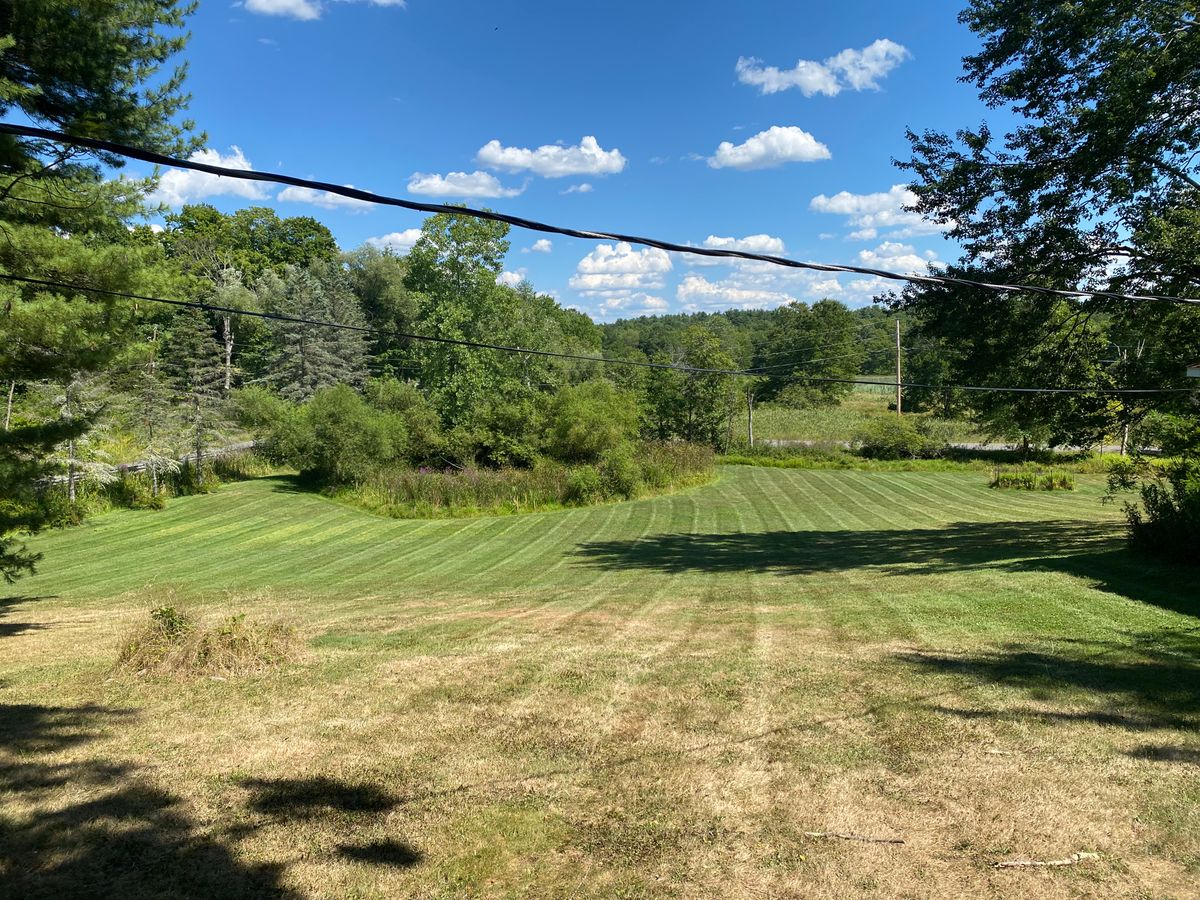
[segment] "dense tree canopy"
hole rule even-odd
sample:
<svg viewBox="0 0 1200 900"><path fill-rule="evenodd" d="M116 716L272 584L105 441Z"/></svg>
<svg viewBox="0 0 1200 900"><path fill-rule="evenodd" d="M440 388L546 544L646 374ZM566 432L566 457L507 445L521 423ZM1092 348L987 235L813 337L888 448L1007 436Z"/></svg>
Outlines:
<svg viewBox="0 0 1200 900"><path fill-rule="evenodd" d="M185 152L195 144L188 136L189 123L175 121L188 99L182 90L183 66L162 77L162 67L187 39L178 33L194 4L166 0L65 2L61 0L10 0L0 4L0 113L16 109L28 119L80 134L111 139L168 152ZM158 250L127 229L132 216L140 213L145 184L137 181L103 182L93 156L40 142L0 137L0 224L7 240L0 242L0 266L5 272L55 278L113 290L154 291L169 283ZM46 382L69 386L85 382L124 353L135 333L131 308L83 294L69 294L7 284L0 288L3 309L0 376L11 397ZM7 417L0 445L0 571L8 579L31 569L36 558L23 550L12 534L37 529L50 518L38 485L54 470L55 448L79 442L91 424L92 416L72 413L50 419ZM119 166L119 160L100 157L99 162Z"/></svg>
<svg viewBox="0 0 1200 900"><path fill-rule="evenodd" d="M1063 3L1056 0L973 0L960 19L982 38L981 51L965 59L965 76L990 106L1012 108L1019 124L999 140L986 125L951 136L936 132L910 133L914 155L902 165L914 173L922 213L948 224L965 252L950 273L987 280L1061 287L1088 286L1190 296L1200 293L1200 240L1194 227L1200 192L1200 95L1197 91L1200 30L1195 2L1146 3L1128 0L1100 3ZM959 381L983 384L1120 387L1185 386L1184 364L1200 352L1200 311L1162 304L999 295L969 289L925 286L907 290L898 305L912 314L925 341L944 341L955 349L942 374ZM1031 434L1056 441L1090 443L1145 415L1151 406L1180 401L1161 396L1114 404L1100 394L1064 398L993 395L974 398L982 419L997 432Z"/></svg>

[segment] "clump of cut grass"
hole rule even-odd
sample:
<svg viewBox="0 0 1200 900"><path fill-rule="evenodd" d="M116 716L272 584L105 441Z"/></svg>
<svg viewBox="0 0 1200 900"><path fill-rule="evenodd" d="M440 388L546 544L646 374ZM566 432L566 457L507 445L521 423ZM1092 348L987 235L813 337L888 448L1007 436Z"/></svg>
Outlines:
<svg viewBox="0 0 1200 900"><path fill-rule="evenodd" d="M1025 469L1015 470L1006 470L997 468L993 473L989 486L995 488L1041 491L1064 490L1075 490L1075 479L1072 473L1060 469L1038 470Z"/></svg>
<svg viewBox="0 0 1200 900"><path fill-rule="evenodd" d="M141 676L213 676L224 677L256 674L298 658L299 642L292 628L274 623L258 623L247 620L245 614L231 615L212 625L207 625L173 606L162 606L150 611L150 621L127 635L121 642L117 663L117 669Z"/></svg>

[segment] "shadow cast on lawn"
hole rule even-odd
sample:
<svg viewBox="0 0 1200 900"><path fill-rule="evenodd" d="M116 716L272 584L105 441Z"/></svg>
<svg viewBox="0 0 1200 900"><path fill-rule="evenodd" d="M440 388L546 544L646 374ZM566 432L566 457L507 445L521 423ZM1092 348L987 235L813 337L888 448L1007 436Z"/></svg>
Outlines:
<svg viewBox="0 0 1200 900"><path fill-rule="evenodd" d="M326 818L330 827L353 831L376 822L399 801L374 785L345 782L323 776L306 779L261 779L241 783L252 793L246 807L270 818L249 826L215 830L190 818L185 801L157 783L155 777L137 765L100 758L64 761L53 755L74 750L135 719L135 711L92 704L74 707L0 703L0 794L6 810L0 817L0 897L45 898L296 898L300 895L283 885L286 862L248 864L240 859L234 843L266 827L285 828L295 821ZM420 851L396 839L338 844L332 854L346 861L388 868L409 868L423 861Z"/></svg>
<svg viewBox="0 0 1200 900"><path fill-rule="evenodd" d="M0 638L17 635L29 631L45 629L47 625L40 623L14 622L0 621L0 634ZM7 617L10 608L24 603L56 598L52 595L44 596L16 596L0 597L0 620Z"/></svg>
<svg viewBox="0 0 1200 900"><path fill-rule="evenodd" d="M976 683L1011 687L1039 706L980 709L929 706L936 712L965 718L1004 720L1031 720L1052 723L1087 723L1139 732L1160 729L1194 730L1200 726L1200 628L1181 630L1158 630L1111 641L1067 639L1018 644L967 653L908 652L895 655L900 660L923 671L956 676ZM1152 757L1152 749L1142 755Z"/></svg>
<svg viewBox="0 0 1200 900"><path fill-rule="evenodd" d="M306 818L332 813L369 814L386 812L396 805L396 799L389 793L371 784L355 784L323 776L310 778L250 779L240 783L252 793L247 806L254 811L270 815L291 818Z"/></svg>
<svg viewBox="0 0 1200 900"><path fill-rule="evenodd" d="M103 730L129 720L133 712L97 706L47 707L27 705L0 705L0 789L9 811L0 819L0 896L25 898L152 897L210 898L295 897L279 882L283 867L275 864L246 865L229 848L201 831L179 798L155 784L134 765L103 760L58 762L44 756L96 739ZM70 803L62 804L64 787L70 790Z"/></svg>
<svg viewBox="0 0 1200 900"><path fill-rule="evenodd" d="M1134 554L1125 548L1123 527L1118 523L1061 520L1024 522L958 522L940 528L857 531L779 531L744 533L660 534L640 539L586 542L574 550L583 565L619 570L642 569L672 574L687 572L733 573L751 571L789 576L868 569L883 575L925 575L975 569L998 568L1014 571L1060 571L1088 579L1104 590L1186 614L1200 617L1200 598L1195 571L1163 564Z"/></svg>

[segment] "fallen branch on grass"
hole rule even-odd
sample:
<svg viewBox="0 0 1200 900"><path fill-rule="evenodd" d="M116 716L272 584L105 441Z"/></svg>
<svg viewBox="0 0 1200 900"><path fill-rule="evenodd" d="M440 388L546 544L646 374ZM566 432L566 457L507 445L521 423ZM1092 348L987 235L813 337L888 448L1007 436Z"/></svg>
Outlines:
<svg viewBox="0 0 1200 900"><path fill-rule="evenodd" d="M884 838L858 835L849 833L831 832L805 832L805 836L816 838L835 838L875 843L901 844L905 843L904 839L896 838Z"/></svg>
<svg viewBox="0 0 1200 900"><path fill-rule="evenodd" d="M1092 852L1078 852L1065 859L1053 860L1034 860L1022 859L1003 861L993 863L993 867L998 868L1051 867L1070 866L1081 862L1099 859L1100 854Z"/></svg>

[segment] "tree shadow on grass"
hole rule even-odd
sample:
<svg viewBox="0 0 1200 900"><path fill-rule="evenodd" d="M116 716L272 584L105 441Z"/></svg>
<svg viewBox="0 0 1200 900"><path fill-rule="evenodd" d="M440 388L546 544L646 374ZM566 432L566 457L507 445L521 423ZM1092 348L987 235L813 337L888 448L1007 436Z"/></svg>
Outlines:
<svg viewBox="0 0 1200 900"><path fill-rule="evenodd" d="M56 599L52 596L16 596L0 597L0 638L17 635L29 631L38 630L49 627L41 623L11 622L3 621L8 615L10 608L23 603L47 599Z"/></svg>
<svg viewBox="0 0 1200 900"><path fill-rule="evenodd" d="M157 785L134 765L103 760L55 761L45 755L71 749L99 736L103 730L129 720L131 711L96 706L50 707L28 705L0 705L0 793L6 810L0 817L0 896L25 898L152 897L210 898L293 897L279 882L283 867L275 864L247 865L239 860L230 848L207 835L189 818L183 801ZM69 803L63 804L63 789L70 789Z"/></svg>
<svg viewBox="0 0 1200 900"><path fill-rule="evenodd" d="M396 805L396 799L390 794L374 785L346 782L324 776L310 778L250 779L240 783L252 793L247 806L256 812L291 818L313 817L329 813L370 814L386 812Z"/></svg>
<svg viewBox="0 0 1200 900"><path fill-rule="evenodd" d="M895 657L925 672L954 675L977 683L1009 687L1038 705L982 709L929 706L934 711L963 718L1045 722L1050 724L1088 723L1139 732L1161 729L1194 730L1200 726L1200 629L1154 631L1126 636L1127 640L1090 640L1068 639L1005 645L999 648L966 653L906 652Z"/></svg>
<svg viewBox="0 0 1200 900"><path fill-rule="evenodd" d="M423 858L421 852L402 842L396 841L376 841L359 845L347 844L339 845L338 852L344 858L355 861L396 868L409 868L421 862Z"/></svg>
<svg viewBox="0 0 1200 900"><path fill-rule="evenodd" d="M689 572L732 573L751 571L791 576L865 569L881 575L929 575L988 568L1015 571L1059 571L1089 579L1102 589L1191 615L1200 616L1200 598L1195 571L1139 557L1125 548L1123 527L1118 524L1063 520L1023 522L958 522L940 528L857 531L779 531L744 533L660 534L640 539L586 542L574 551L582 564L602 568L652 570L670 574Z"/></svg>

